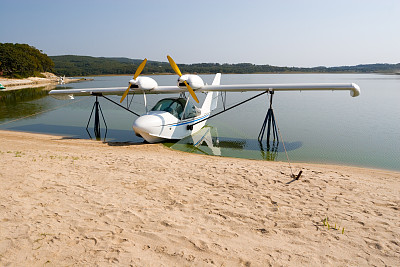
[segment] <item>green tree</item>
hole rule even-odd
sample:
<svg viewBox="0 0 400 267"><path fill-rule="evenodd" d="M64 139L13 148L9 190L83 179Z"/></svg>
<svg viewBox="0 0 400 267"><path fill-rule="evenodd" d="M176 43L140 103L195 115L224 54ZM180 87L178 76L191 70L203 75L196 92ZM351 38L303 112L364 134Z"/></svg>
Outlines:
<svg viewBox="0 0 400 267"><path fill-rule="evenodd" d="M45 54L34 47L27 44L0 43L0 71L6 76L19 78L23 78L31 76L37 76L41 72L52 72L54 67L54 62Z"/></svg>

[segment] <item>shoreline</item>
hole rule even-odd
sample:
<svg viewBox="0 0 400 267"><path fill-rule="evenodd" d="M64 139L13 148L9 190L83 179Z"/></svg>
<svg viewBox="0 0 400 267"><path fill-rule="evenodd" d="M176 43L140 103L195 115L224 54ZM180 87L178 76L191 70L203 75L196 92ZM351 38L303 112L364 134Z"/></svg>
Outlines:
<svg viewBox="0 0 400 267"><path fill-rule="evenodd" d="M60 77L57 76L51 73L42 73L46 78L34 77L30 77L22 79L6 78L0 76L0 84L7 88L0 91L6 91L23 89L30 88L45 87L46 90L54 89L55 86L60 84ZM87 80L83 78L77 79L78 78L65 77L64 82L65 84L69 83L78 82Z"/></svg>
<svg viewBox="0 0 400 267"><path fill-rule="evenodd" d="M290 161L290 163L298 166L305 165L312 165L324 167L328 167L334 169L335 167L352 169L353 168L356 170L369 170L379 172L391 172L400 176L400 170L382 168L369 166L359 165L348 165L344 163L326 162L322 162ZM188 152L174 149L167 146L161 143L155 143L155 145L160 145L164 148L172 152L176 152L195 155L203 155L209 157L224 158L228 158L240 160L246 160L258 162L267 162L276 163L289 166L288 161L272 161L259 159L247 158L233 157L225 156L207 155ZM0 129L0 137L2 132L16 133L37 135L51 136L55 138L59 138L66 139L70 138L70 137L59 134L60 135L48 133L32 132L19 131L4 129ZM138 143L128 142L110 141L104 143L112 144L117 144L129 146L143 145L144 146L149 145L149 143ZM103 143L103 141L92 140L87 138L82 138L72 137L70 139L79 140L84 140L90 142L94 142ZM296 168L292 169L296 176L301 169L301 167Z"/></svg>
<svg viewBox="0 0 400 267"><path fill-rule="evenodd" d="M0 265L103 265L107 264L128 265L253 265L257 266L274 265L284 266L313 265L397 265L400 254L400 194L400 172L344 166L298 163L292 163L294 169L302 167L303 173L299 180L293 180L287 163L207 156L172 150L160 144L104 143L58 136L0 130L0 152L2 168L0 176Z"/></svg>

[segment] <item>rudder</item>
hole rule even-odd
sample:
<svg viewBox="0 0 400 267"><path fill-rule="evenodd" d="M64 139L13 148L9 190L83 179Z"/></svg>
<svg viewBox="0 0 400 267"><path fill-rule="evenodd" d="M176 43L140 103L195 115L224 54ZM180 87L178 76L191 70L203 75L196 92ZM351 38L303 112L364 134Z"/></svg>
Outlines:
<svg viewBox="0 0 400 267"><path fill-rule="evenodd" d="M209 113L217 108L219 92L211 91L213 92L208 92L205 100L201 109L202 110L202 114L206 114ZM212 83L212 85L220 85L221 73L217 73Z"/></svg>

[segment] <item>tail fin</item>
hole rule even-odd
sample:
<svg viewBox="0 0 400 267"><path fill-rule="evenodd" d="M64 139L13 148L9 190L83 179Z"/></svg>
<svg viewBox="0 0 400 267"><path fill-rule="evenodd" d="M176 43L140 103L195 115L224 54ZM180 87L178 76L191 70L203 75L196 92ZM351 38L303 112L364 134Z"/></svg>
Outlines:
<svg viewBox="0 0 400 267"><path fill-rule="evenodd" d="M211 112L212 111L217 108L217 107L219 92L212 91L214 92L208 92L205 100L202 106L201 111L202 114L206 114ZM217 73L212 83L212 85L220 85L221 73Z"/></svg>

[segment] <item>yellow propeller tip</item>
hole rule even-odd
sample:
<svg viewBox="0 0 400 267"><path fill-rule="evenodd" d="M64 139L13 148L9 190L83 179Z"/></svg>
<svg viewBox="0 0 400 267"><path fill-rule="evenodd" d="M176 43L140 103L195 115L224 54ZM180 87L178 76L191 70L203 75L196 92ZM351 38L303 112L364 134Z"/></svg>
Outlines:
<svg viewBox="0 0 400 267"><path fill-rule="evenodd" d="M136 79L140 74L143 70L146 64L147 60L146 57L139 66L136 71L133 77L134 80L136 80Z"/></svg>

